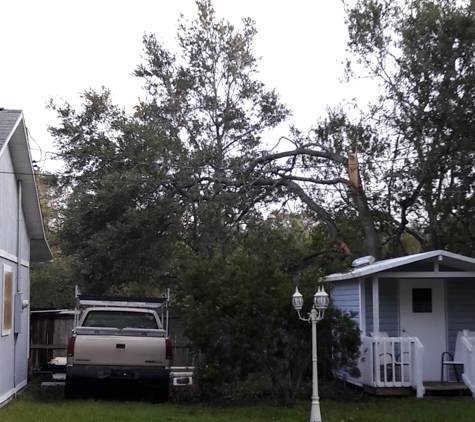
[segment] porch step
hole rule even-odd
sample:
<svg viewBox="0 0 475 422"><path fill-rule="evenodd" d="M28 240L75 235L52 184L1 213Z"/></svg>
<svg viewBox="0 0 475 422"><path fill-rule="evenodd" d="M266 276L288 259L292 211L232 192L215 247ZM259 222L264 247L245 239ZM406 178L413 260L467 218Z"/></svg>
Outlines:
<svg viewBox="0 0 475 422"><path fill-rule="evenodd" d="M461 382L425 382L424 386L427 396L434 395L452 395L456 394L461 395L471 395L469 388L465 384Z"/></svg>
<svg viewBox="0 0 475 422"><path fill-rule="evenodd" d="M427 396L452 396L456 395L463 396L471 396L471 393L467 386L463 383L453 382L424 382L425 394ZM415 396L415 390L410 387L391 387L377 388L363 385L363 391L370 394L380 396Z"/></svg>

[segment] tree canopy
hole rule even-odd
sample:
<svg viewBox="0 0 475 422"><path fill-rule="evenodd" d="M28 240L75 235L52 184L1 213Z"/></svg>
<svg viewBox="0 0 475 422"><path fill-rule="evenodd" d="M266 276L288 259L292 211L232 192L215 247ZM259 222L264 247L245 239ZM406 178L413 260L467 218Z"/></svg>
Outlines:
<svg viewBox="0 0 475 422"><path fill-rule="evenodd" d="M151 34L144 37L144 62L136 68L135 75L143 79L147 97L137 105L133 114L129 115L113 103L109 91L98 92L91 90L84 93L82 108L76 111L67 103L49 105L60 116L60 126L50 128L68 169L62 180L69 186L70 194L63 212L64 224L62 234L65 252L73 254L82 280L99 293L135 284L144 286L157 284L157 279L172 273L166 264L170 262L173 241L183 241L198 253L206 253L211 258L217 248L224 248L239 228L243 216L255 212L254 206L259 199L268 200L261 190L245 191L226 187L225 180L235 181L248 160L257 156L261 133L285 120L289 113L275 92L267 89L257 78L257 61L252 52L252 41L256 31L254 22L244 18L242 28L237 31L229 22L217 21L210 1L197 1L198 17L192 23L182 19L177 32L182 56L175 56Z"/></svg>
<svg viewBox="0 0 475 422"><path fill-rule="evenodd" d="M67 168L58 178L63 200L57 215L58 250L71 261L69 276L90 293L153 294L165 287L174 287L190 338L202 357L201 378L205 386L214 364L226 369L223 381L241 383L260 367L277 394L287 397L305 375L305 355L292 360L296 343L307 344L308 338L298 337L297 319L289 307L293 282L315 290L318 278L329 272L346 270L353 258L369 254L379 259L439 248L475 256L475 224L473 220L474 146L471 137L475 123L475 9L469 1L430 0L361 0L345 5L349 35L346 78L371 78L379 84L379 97L366 108L350 103L329 108L327 115L318 117L310 132L294 126L270 148L262 143L263 134L284 122L291 114L276 92L259 80L258 61L252 47L257 25L245 18L239 28L224 20L217 20L210 0L196 0L198 12L195 20L180 19L177 34L179 53L174 55L153 33L144 36L144 57L133 73L144 83L145 95L130 114L114 103L108 89L84 91L78 110L66 102L49 104L59 117L59 125L49 128ZM334 341L322 342L326 373L341 365L352 367L357 356L359 333L350 316L333 309L322 329L328 334L335 331L347 351L340 355L327 352L339 346ZM296 203L299 211L292 215L276 211L284 202ZM275 211L260 212L262 205L270 205ZM285 139L288 150L278 146ZM204 336L203 323L209 328Z"/></svg>
<svg viewBox="0 0 475 422"><path fill-rule="evenodd" d="M100 93L90 91L83 94L83 109L77 113L68 104L62 105L50 104L63 118L60 127L50 128L68 168L66 174L61 178L68 193L66 201L61 211L62 221L61 237L63 252L73 257L78 282L95 294L126 292L137 294L162 286L171 255L171 245L175 240L175 233L179 231L178 224L183 212L174 187L170 183L170 177L179 178L182 172L175 159L181 146L153 121L145 124L139 112L130 117L112 103L110 93L106 90Z"/></svg>
<svg viewBox="0 0 475 422"><path fill-rule="evenodd" d="M407 0L399 3L382 0L362 0L346 7L349 32L347 78L371 77L380 83L380 98L360 115L343 106L332 109L306 134L294 127L286 138L295 148L287 150L266 150L260 141L263 133L283 122L290 113L274 90L268 90L257 78L257 60L251 47L256 31L254 22L245 18L240 29L223 20L217 21L210 1L199 0L197 18L190 22L182 18L178 26L179 56L172 53L152 34L144 36L144 62L135 69L135 76L143 79L146 95L131 116L112 103L110 92L85 91L82 110L76 111L68 104L50 104L63 122L51 131L67 165L66 181L72 194L65 210L64 249L85 261L80 274L97 274L103 267L111 285L129 283L132 278L112 263L134 251L141 251L141 258L131 264L131 272L136 264L150 261L150 269L158 266L158 255L168 262L170 248L166 238L180 239L199 253L206 252L211 259L216 248L225 248L239 231L261 217L255 205L290 200L299 202L327 232L333 246L325 242L325 260L371 254L378 259L426 249L447 248L457 252L472 253L472 222L473 148L470 136L473 123L473 8L469 2ZM133 239L149 239L150 252L133 243ZM151 278L148 270L140 279ZM121 253L114 245L124 245Z"/></svg>
<svg viewBox="0 0 475 422"><path fill-rule="evenodd" d="M349 77L370 77L378 81L380 88L379 101L372 110L373 127L382 135L381 140L386 152L384 199L387 205L384 211L393 222L393 240L398 241L402 233L407 232L415 236L423 249L445 249L473 256L473 168L474 146L472 135L474 126L475 38L475 10L471 1L456 2L445 0L408 0L400 2L360 0L353 6L347 6L347 21L350 38L348 49L353 61L348 60L347 73Z"/></svg>

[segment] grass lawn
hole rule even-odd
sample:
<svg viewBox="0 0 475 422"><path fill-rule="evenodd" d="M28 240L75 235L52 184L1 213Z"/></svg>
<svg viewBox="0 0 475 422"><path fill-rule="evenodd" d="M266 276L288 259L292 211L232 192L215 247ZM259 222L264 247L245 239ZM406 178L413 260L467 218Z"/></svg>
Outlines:
<svg viewBox="0 0 475 422"><path fill-rule="evenodd" d="M292 408L278 406L268 402L237 403L229 402L218 405L186 404L171 402L164 404L153 404L139 401L87 400L67 401L62 398L62 388L54 387L37 387L36 391L30 388L17 399L0 410L0 422L40 422L44 421L103 422L113 421L214 422L220 421L233 422L256 421L307 422L310 415L310 400L296 402ZM357 402L344 402L325 400L321 402L322 418L324 422L355 422L360 421L399 422L475 422L475 399L467 397L417 399L413 398L372 398L366 397Z"/></svg>

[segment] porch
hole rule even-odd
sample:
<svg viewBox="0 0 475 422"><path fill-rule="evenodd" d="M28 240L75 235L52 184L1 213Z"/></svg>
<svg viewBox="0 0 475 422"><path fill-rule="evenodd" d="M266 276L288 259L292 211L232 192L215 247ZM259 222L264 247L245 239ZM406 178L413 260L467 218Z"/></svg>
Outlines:
<svg viewBox="0 0 475 422"><path fill-rule="evenodd" d="M369 393L380 395L410 395L415 394L418 398L435 393L437 391L457 391L461 393L468 389L475 398L475 333L464 329L460 338L460 349L458 356L463 364L462 383L449 381L441 382L424 382L424 347L417 337L389 337L384 332L362 337L361 357L359 363L361 375L359 379L348 379L348 381L360 386ZM447 368L446 381L450 376L450 368ZM441 368L433 368L440 373Z"/></svg>
<svg viewBox="0 0 475 422"><path fill-rule="evenodd" d="M377 389L378 393L384 389L408 389L421 398L429 391L444 387L454 388L455 384L446 381L461 381L475 397L475 259L442 250L438 250L375 262L371 259L355 262L352 270L346 273L336 273L328 276L324 279L332 285L332 298L335 306L352 314L362 334L362 343L360 369L362 377L348 381L367 389ZM447 351L459 364L457 378L452 365L443 361L448 355Z"/></svg>

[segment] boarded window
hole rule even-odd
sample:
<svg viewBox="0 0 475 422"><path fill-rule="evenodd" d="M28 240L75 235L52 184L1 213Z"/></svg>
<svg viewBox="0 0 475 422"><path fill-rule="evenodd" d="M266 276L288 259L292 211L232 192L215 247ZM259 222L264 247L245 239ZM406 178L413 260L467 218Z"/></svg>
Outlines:
<svg viewBox="0 0 475 422"><path fill-rule="evenodd" d="M10 267L5 265L3 268L3 299L2 332L2 336L10 334L13 324L13 274Z"/></svg>

